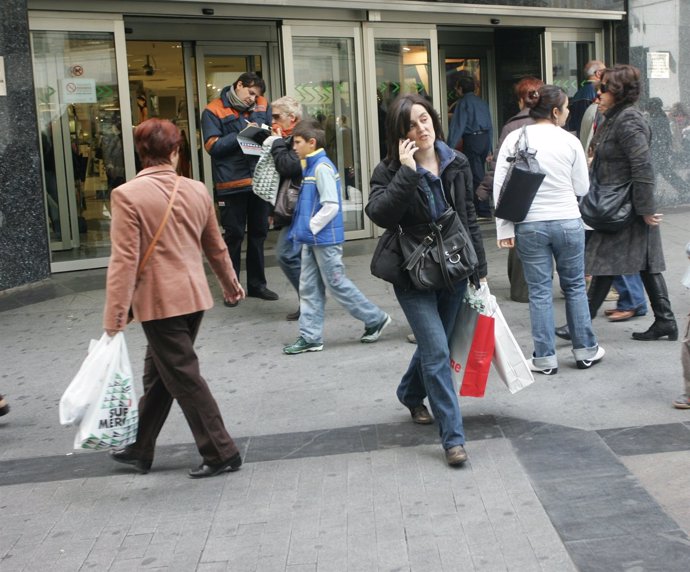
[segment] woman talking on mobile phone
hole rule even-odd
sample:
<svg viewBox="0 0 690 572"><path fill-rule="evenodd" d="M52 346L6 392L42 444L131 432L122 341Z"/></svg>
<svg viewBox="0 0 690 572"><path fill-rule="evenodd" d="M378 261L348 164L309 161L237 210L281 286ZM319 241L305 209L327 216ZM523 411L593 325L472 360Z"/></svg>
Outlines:
<svg viewBox="0 0 690 572"><path fill-rule="evenodd" d="M458 398L453 385L449 354L449 343L468 280L455 284L455 289L419 290L414 288L408 274L401 266L401 253L396 250L396 229L436 221L450 205L456 210L462 224L470 235L478 260L475 279L486 277L486 260L473 203L472 175L467 159L445 144L439 115L426 98L413 94L399 97L390 108L386 123L387 155L375 169L371 179L371 192L366 212L373 222L386 229L379 246L393 245L389 248L378 247L372 262L372 273L393 284L395 294L417 340L417 347L397 390L398 400L408 408L415 423L430 425L434 420L424 404L426 397L438 425L447 463L453 467L466 462L465 437Z"/></svg>

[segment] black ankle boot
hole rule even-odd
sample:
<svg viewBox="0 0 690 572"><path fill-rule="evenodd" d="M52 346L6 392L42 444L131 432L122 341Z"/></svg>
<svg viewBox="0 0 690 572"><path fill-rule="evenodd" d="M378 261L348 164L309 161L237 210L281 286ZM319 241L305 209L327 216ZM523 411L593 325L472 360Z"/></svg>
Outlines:
<svg viewBox="0 0 690 572"><path fill-rule="evenodd" d="M669 341L676 341L678 338L678 329L675 320L669 321L655 321L646 332L633 332L632 337L633 339L641 341L652 341L667 336Z"/></svg>

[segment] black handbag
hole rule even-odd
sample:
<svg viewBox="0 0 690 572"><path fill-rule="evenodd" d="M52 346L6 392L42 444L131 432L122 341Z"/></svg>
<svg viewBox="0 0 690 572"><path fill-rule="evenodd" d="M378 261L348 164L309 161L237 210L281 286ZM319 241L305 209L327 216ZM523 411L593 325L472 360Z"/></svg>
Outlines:
<svg viewBox="0 0 690 572"><path fill-rule="evenodd" d="M516 223L521 222L525 219L545 175L542 171L536 158L537 151L529 148L526 127L523 125L512 156L506 159L511 163L500 191L495 211L495 217Z"/></svg>
<svg viewBox="0 0 690 572"><path fill-rule="evenodd" d="M281 226L286 226L291 223L296 205L298 200L301 187L301 182L297 183L290 178L285 178L280 184L276 197L276 201L274 206L273 215L275 224Z"/></svg>
<svg viewBox="0 0 690 572"><path fill-rule="evenodd" d="M407 272L415 289L426 290L447 289L453 291L456 284L473 274L478 263L478 259L470 238L454 208L450 207L434 222L402 227L398 231L399 242L404 261L402 266Z"/></svg>
<svg viewBox="0 0 690 572"><path fill-rule="evenodd" d="M579 208L583 221L594 230L606 233L615 233L630 225L634 221L636 214L632 202L632 181L602 185L596 175L596 162L592 171L589 193L580 199Z"/></svg>

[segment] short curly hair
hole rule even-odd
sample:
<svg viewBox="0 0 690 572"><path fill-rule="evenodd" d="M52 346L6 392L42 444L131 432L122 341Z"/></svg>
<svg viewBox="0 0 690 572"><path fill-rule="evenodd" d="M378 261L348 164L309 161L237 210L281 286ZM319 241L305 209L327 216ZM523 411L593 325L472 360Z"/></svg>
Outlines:
<svg viewBox="0 0 690 572"><path fill-rule="evenodd" d="M601 79L601 84L606 86L606 91L612 94L614 101L618 104L626 103L631 104L635 103L639 100L642 89L642 82L640 70L632 65L624 64L618 64L610 68L606 68L603 73Z"/></svg>

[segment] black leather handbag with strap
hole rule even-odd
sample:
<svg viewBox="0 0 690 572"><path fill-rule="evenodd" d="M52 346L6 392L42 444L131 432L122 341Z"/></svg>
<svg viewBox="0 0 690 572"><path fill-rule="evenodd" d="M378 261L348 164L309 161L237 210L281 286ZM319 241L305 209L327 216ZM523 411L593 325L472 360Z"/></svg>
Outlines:
<svg viewBox="0 0 690 572"><path fill-rule="evenodd" d="M536 158L536 150L530 149L525 126L523 125L512 156L508 157L510 165L501 189L495 211L495 217L516 223L521 222L525 219L535 197L545 177Z"/></svg>
<svg viewBox="0 0 690 572"><path fill-rule="evenodd" d="M627 227L634 221L636 214L632 201L632 180L619 183L601 184L596 175L600 157L596 154L591 172L589 192L579 200L579 208L583 221L595 231L611 234L615 233Z"/></svg>

